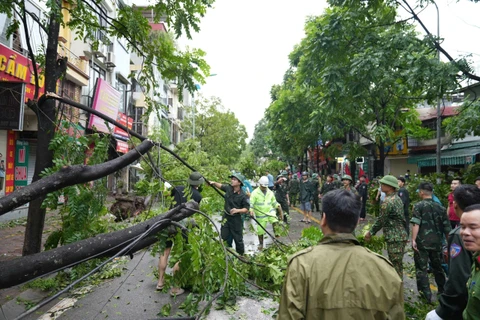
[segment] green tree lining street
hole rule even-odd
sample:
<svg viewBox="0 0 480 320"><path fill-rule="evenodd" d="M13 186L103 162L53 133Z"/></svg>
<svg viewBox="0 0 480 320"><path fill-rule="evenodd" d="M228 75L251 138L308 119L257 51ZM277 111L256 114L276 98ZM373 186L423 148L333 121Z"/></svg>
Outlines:
<svg viewBox="0 0 480 320"><path fill-rule="evenodd" d="M430 101L454 88L458 79L458 64L437 63L430 39L420 40L407 23L397 23L395 11L388 2L374 2L368 8L351 1L346 5L332 1L330 9L321 17L312 17L306 24L307 36L291 54L291 69L286 72L283 84L271 87L272 102L251 143L253 158L251 153L245 151L246 130L231 111L216 98L198 100L195 106L195 139L178 145L177 150L196 168L213 180L225 180L231 169L238 169L252 177L254 173L262 173L268 166L268 161L279 161L282 169L288 163L287 159L294 159L321 137L326 141L353 132L377 144L380 151L379 159L384 159L383 148L386 142L397 138L397 129L405 130L400 134L423 138L430 133L422 129L413 106L420 100ZM149 35L143 44L148 52L146 60L152 66L157 66L167 79L177 79L181 75L186 89L192 89L195 77L199 82L208 70L201 51L182 54L175 51L169 37L152 39ZM155 167L160 167L165 180L183 180L190 171L162 154L156 157L157 165L144 158L142 164L148 168L148 181L142 181L145 190L156 193L163 185L155 180ZM84 159L62 158L66 144L51 136L51 128L43 128L45 148L48 143L60 153L42 162L46 167L37 170L48 169L53 161L57 168L81 163ZM132 19L139 14L125 9L113 24L110 33L125 36L142 27L146 30L145 21ZM26 254L40 250L38 236L43 228L42 217L46 211L41 198L31 210L36 219L28 221L30 226L26 233L38 239L28 243L34 247L24 249ZM177 15L178 22L174 23L177 36L182 32L182 23L187 26L185 33L189 34L188 22L193 23L192 29L198 28L198 18L188 19L185 15L202 16L211 2L202 2L192 7L186 6L187 13ZM209 212L216 212L222 201L208 189L206 200ZM459 129L457 136L466 135L474 126L474 122L457 122L448 123ZM172 1L167 5L158 4L158 13L178 12L181 1ZM49 117L55 117L51 104L38 102L38 106ZM44 71L50 75L47 82L51 84L53 78L53 61L48 61ZM461 113L475 119L476 108L474 104ZM363 150L350 143L351 156L362 155ZM71 26L81 28L82 11L72 21ZM155 51L159 46L163 64L157 65ZM52 5L52 20L59 17L58 8ZM145 86L153 85L148 79L154 71L147 71ZM186 132L193 131L193 124L184 122ZM70 192L72 203L76 192L82 189L81 185ZM268 159L262 168L257 160L262 157ZM193 263L197 263L202 252L197 250ZM52 21L53 37L58 26ZM211 278L219 278L220 273L217 269ZM90 30L85 29L85 38L91 37ZM68 218L73 219L77 213L73 210ZM141 42L134 34L131 42ZM275 277L280 277L277 269L273 268ZM92 198L78 198L79 203ZM56 43L49 43L51 51ZM83 146L88 145L87 141L80 141ZM106 208L100 205L99 213ZM52 193L49 200L56 200ZM2 10L12 9L6 6ZM176 18L168 17L173 22Z"/></svg>

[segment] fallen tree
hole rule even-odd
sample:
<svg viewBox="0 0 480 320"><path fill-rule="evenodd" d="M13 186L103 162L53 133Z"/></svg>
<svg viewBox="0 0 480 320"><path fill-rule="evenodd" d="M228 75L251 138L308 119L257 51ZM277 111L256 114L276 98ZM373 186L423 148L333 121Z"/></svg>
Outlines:
<svg viewBox="0 0 480 320"><path fill-rule="evenodd" d="M142 143L122 156L110 161L100 164L91 166L85 165L75 165L66 167L55 173L34 182L10 194L0 198L0 216L45 194L61 189L65 187L96 180L115 172L123 168L137 160L155 145L151 140L144 140Z"/></svg>
<svg viewBox="0 0 480 320"><path fill-rule="evenodd" d="M110 233L103 234L54 249L4 262L0 263L0 289L7 288L12 286L21 284L36 277L73 265L85 260L98 257L112 256L127 246L134 240L148 231L148 236L141 240L127 252L133 253L152 244L157 241L156 234L170 225L172 221L178 222L192 215L199 207L195 201L190 201L153 218L129 228Z"/></svg>

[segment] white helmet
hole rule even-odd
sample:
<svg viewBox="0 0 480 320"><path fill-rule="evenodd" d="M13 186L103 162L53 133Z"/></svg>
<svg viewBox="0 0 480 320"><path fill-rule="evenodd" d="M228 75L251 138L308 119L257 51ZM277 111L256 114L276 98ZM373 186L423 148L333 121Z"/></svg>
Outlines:
<svg viewBox="0 0 480 320"><path fill-rule="evenodd" d="M268 187L269 181L267 176L262 176L259 180L258 182L260 186L264 187Z"/></svg>

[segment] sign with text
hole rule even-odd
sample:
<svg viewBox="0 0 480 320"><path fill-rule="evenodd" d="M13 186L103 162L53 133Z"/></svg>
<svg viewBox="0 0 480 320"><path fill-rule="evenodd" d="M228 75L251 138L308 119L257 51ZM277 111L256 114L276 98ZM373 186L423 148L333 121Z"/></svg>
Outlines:
<svg viewBox="0 0 480 320"><path fill-rule="evenodd" d="M93 98L92 109L98 111L116 121L118 115L118 111L120 103L121 94L116 90L107 82L101 78L97 78L94 96ZM114 130L114 126L110 124L108 128L104 120L92 114L90 117L89 122L88 128L91 129L95 128L98 132L110 133L110 131ZM110 126L111 130L109 130Z"/></svg>
<svg viewBox="0 0 480 320"><path fill-rule="evenodd" d="M25 102L23 98L25 94L25 84L23 83L4 82L0 81L0 130L23 130L24 110Z"/></svg>
<svg viewBox="0 0 480 320"><path fill-rule="evenodd" d="M22 141L18 140L16 141L15 164L15 170L14 174L15 174L14 178L15 182L15 190L20 189L24 187L28 184L28 167L29 147L29 143L26 141Z"/></svg>
<svg viewBox="0 0 480 320"><path fill-rule="evenodd" d="M129 146L127 142L123 141L117 139L116 142L116 151L120 153L124 153L124 154L128 152L129 150Z"/></svg>
<svg viewBox="0 0 480 320"><path fill-rule="evenodd" d="M121 112L118 112L117 121L118 122L126 127L131 130L133 125L133 118L129 117L125 114ZM125 131L115 126L114 132L114 136L117 138L129 140L129 134Z"/></svg>
<svg viewBox="0 0 480 320"><path fill-rule="evenodd" d="M15 172L14 168L15 160L15 132L10 129L7 133L7 146L5 164L6 169L5 182L5 195L11 194L14 190L14 172Z"/></svg>
<svg viewBox="0 0 480 320"><path fill-rule="evenodd" d="M25 100L32 100L34 97L36 80L34 70L31 60L0 43L0 81L9 82L25 83ZM42 71L37 65L37 70L39 90L39 97L44 93L45 79L41 72Z"/></svg>

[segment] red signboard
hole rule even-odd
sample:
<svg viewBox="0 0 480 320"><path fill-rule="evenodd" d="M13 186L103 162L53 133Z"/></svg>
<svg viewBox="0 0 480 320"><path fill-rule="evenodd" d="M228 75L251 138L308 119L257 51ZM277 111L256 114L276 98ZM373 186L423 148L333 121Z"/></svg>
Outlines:
<svg viewBox="0 0 480 320"><path fill-rule="evenodd" d="M128 143L117 139L116 144L116 151L122 153L126 153L130 150L129 149Z"/></svg>
<svg viewBox="0 0 480 320"><path fill-rule="evenodd" d="M5 181L5 195L11 194L14 190L14 182L15 166L14 168L15 162L15 148L16 150L15 141L15 132L10 129L7 133L7 153L5 161L6 170Z"/></svg>
<svg viewBox="0 0 480 320"><path fill-rule="evenodd" d="M129 117L125 114L121 112L118 112L117 121L118 122L126 127L131 130L133 125L133 118ZM114 131L114 136L127 139L129 138L129 134L125 131L115 126Z"/></svg>
<svg viewBox="0 0 480 320"><path fill-rule="evenodd" d="M30 59L20 54L1 44L0 45L0 81L13 82L21 82L26 83L25 94L25 100L32 100L35 92L35 77L32 63ZM43 94L45 82L44 76L40 74L41 69L37 68L38 72L39 96Z"/></svg>

